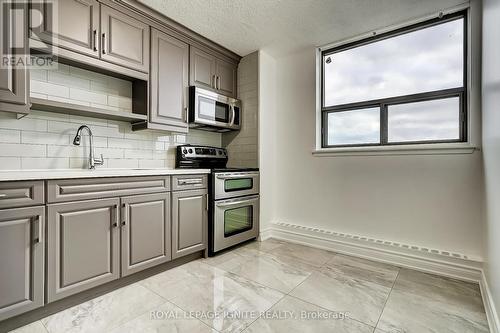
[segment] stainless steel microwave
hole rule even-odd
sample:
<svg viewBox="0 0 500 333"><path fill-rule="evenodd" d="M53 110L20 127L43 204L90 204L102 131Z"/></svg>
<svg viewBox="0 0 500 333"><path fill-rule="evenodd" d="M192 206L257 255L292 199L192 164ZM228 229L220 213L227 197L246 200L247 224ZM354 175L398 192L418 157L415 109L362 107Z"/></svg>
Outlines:
<svg viewBox="0 0 500 333"><path fill-rule="evenodd" d="M212 91L192 86L190 90L189 124L190 128L196 128L204 130L219 132L226 132L241 129L241 101L233 98L218 94Z"/></svg>

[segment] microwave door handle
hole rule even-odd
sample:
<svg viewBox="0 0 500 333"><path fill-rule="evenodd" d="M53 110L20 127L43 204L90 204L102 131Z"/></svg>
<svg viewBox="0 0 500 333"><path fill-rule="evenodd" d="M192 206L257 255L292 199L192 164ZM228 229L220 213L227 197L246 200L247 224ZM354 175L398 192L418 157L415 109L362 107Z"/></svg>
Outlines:
<svg viewBox="0 0 500 333"><path fill-rule="evenodd" d="M228 106L230 107L232 114L231 118L230 127L234 126L235 116L235 110L233 105Z"/></svg>

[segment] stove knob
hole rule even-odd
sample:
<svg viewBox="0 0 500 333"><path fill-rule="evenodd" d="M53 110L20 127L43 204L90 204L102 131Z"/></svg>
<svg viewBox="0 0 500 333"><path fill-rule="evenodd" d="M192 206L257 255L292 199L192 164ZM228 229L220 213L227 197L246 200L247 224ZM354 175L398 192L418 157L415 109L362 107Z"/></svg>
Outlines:
<svg viewBox="0 0 500 333"><path fill-rule="evenodd" d="M187 150L189 151L188 152L191 154L193 151L191 148Z"/></svg>
<svg viewBox="0 0 500 333"><path fill-rule="evenodd" d="M184 153L182 154L184 154L188 153L187 152L186 148L185 150L184 148L182 152Z"/></svg>

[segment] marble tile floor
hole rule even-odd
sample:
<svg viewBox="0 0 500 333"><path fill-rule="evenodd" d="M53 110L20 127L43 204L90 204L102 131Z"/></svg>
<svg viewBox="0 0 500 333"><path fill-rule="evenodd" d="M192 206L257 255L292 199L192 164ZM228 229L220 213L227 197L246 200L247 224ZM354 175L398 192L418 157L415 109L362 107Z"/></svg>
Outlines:
<svg viewBox="0 0 500 333"><path fill-rule="evenodd" d="M260 332L408 333L448 333L489 332L487 321L478 285L459 281L317 249L270 239L263 242L253 242L211 258L197 260L153 276L37 321L14 331L20 333L109 332Z"/></svg>

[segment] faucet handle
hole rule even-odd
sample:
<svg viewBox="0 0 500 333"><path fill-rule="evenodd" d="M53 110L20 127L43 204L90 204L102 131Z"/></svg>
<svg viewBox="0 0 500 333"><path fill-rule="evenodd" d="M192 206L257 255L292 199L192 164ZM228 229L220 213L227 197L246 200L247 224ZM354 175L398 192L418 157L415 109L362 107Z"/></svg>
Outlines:
<svg viewBox="0 0 500 333"><path fill-rule="evenodd" d="M100 154L100 158L94 158L94 164L99 165L103 165L104 163L104 159L102 154Z"/></svg>

